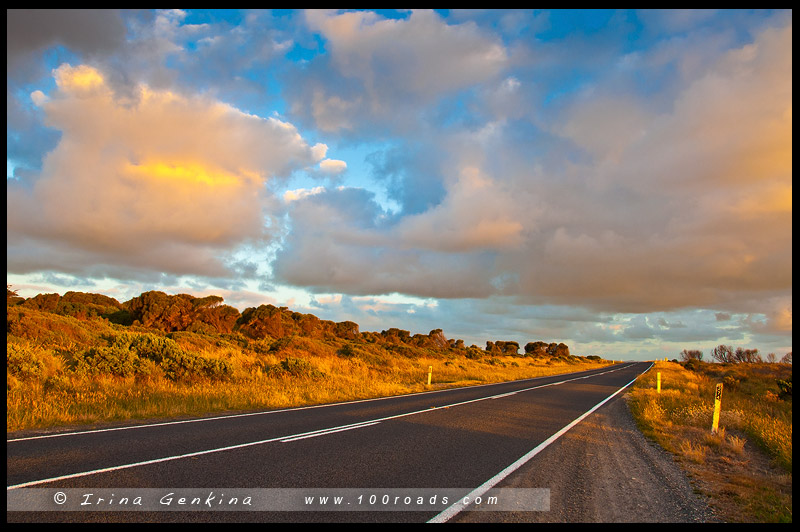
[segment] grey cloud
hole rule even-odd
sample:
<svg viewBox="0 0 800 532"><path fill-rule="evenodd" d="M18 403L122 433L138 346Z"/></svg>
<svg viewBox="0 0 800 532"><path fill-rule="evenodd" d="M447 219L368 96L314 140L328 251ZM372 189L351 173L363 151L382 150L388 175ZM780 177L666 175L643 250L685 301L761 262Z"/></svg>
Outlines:
<svg viewBox="0 0 800 532"><path fill-rule="evenodd" d="M305 13L309 29L320 33L327 41L328 54L313 58L300 83L292 83L298 91L293 98L293 110L313 119L316 125L327 132L349 134L357 123L363 126L371 123L377 130L410 132L419 125L420 107L436 101L443 96L490 80L501 74L510 65L508 52L500 41L471 22L453 25L447 24L433 11L414 11L408 18L401 20L387 20L372 12L333 13L313 10Z"/></svg>
<svg viewBox="0 0 800 532"><path fill-rule="evenodd" d="M31 55L53 45L62 45L78 53L88 55L107 54L120 49L125 42L126 28L119 10L81 9L8 9L7 14L7 69L9 76L17 76L28 67Z"/></svg>

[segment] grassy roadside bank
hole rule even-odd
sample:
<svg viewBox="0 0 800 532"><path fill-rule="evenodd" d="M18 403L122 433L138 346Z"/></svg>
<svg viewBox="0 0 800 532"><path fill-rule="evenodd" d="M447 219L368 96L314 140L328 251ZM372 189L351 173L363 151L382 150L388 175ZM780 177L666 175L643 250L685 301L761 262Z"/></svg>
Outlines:
<svg viewBox="0 0 800 532"><path fill-rule="evenodd" d="M792 368L790 364L714 364L708 363L682 364L659 361L632 386L626 397L632 413L643 433L673 454L690 476L697 490L709 496L711 504L723 519L729 522L792 522L792 404L791 391L778 385L778 381L791 381ZM711 433L715 386L719 381L723 383L719 432ZM661 394L656 391L656 379L661 372Z"/></svg>
<svg viewBox="0 0 800 532"><path fill-rule="evenodd" d="M139 327L125 327L102 320L84 320L27 309L21 310L8 307L13 333L7 333L7 432L13 431L148 419L184 417L225 412L270 409L372 398L446 388L536 377L602 367L612 362L576 356L518 356L487 353L477 349L436 349L372 343L366 341L293 337L248 339L236 334L170 333ZM427 386L428 368L433 367L431 386Z"/></svg>

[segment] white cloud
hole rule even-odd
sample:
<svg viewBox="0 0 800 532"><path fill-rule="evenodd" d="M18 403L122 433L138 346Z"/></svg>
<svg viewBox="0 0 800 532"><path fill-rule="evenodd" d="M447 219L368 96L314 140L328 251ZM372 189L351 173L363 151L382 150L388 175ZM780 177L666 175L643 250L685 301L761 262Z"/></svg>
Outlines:
<svg viewBox="0 0 800 532"><path fill-rule="evenodd" d="M283 195L284 202L289 203L295 201L314 195L319 194L325 191L325 187L320 186L309 189L305 189L303 188L286 191Z"/></svg>
<svg viewBox="0 0 800 532"><path fill-rule="evenodd" d="M327 174L331 174L335 175L344 172L347 168L347 164L345 161L330 159L326 159L321 161L319 165L321 171Z"/></svg>

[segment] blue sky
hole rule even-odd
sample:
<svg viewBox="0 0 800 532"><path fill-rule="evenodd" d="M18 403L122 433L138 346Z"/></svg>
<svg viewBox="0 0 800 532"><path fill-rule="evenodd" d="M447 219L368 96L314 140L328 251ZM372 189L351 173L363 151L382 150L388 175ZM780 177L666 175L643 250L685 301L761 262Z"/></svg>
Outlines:
<svg viewBox="0 0 800 532"><path fill-rule="evenodd" d="M791 205L792 11L423 10L405 11L81 10L65 12L9 10L7 40L7 281L22 295L73 290L105 293L122 301L148 290L221 296L238 309L269 303L339 321L354 320L366 331L398 327L420 334L441 327L447 336L483 346L487 340L566 342L574 353L620 359L676 358L682 349L709 350L721 343L784 355L792 345Z"/></svg>

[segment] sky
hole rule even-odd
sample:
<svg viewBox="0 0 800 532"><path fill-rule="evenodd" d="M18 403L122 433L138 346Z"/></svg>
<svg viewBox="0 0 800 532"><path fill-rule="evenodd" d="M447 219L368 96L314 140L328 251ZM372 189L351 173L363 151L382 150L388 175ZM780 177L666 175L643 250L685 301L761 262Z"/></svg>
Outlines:
<svg viewBox="0 0 800 532"><path fill-rule="evenodd" d="M684 348L709 352L720 343L784 356L792 345L792 11L413 10L409 11L179 10L7 10L7 282L22 296L73 290L106 294L123 302L148 290L218 296L239 310L268 303L336 321L355 320L365 332L396 327L423 334L440 327L447 337L482 346L496 340L565 342L573 353L623 360L677 359Z"/></svg>

